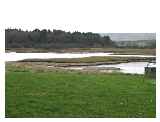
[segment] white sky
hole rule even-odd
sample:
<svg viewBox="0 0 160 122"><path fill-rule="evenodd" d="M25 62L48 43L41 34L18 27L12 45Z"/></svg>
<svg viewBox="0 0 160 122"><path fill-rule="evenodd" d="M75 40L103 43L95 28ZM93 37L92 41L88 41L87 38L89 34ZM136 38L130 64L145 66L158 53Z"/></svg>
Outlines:
<svg viewBox="0 0 160 122"><path fill-rule="evenodd" d="M154 32L157 25L151 22L160 22L156 19L157 13L157 8L159 7L158 0L4 0L0 7L2 16L1 20L3 24L3 28L9 28L7 27L16 28L21 28L25 30L32 30L36 28L43 29L61 29L66 31L70 31L93 32L97 33L132 32Z"/></svg>

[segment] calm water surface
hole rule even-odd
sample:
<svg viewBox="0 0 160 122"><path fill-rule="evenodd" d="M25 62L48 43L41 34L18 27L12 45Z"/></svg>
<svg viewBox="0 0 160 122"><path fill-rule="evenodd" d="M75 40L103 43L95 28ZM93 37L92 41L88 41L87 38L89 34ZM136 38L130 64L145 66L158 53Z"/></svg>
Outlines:
<svg viewBox="0 0 160 122"><path fill-rule="evenodd" d="M111 65L101 65L96 67L111 67L120 68L120 72L126 73L137 74L144 74L145 70L146 65L147 67L148 62L131 62L127 63L123 63Z"/></svg>
<svg viewBox="0 0 160 122"><path fill-rule="evenodd" d="M5 58L6 61L15 61L27 59L36 59L34 58L41 59L57 58L82 58L86 57L99 56L107 56L122 57L154 57L156 56L148 55L114 55L114 53L106 53L102 52L94 53L16 53L12 52L10 53L6 53Z"/></svg>

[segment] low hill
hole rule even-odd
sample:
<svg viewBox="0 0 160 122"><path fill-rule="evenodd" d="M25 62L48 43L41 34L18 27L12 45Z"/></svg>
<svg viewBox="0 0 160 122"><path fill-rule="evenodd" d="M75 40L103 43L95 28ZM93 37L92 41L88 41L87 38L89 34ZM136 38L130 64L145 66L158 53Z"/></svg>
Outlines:
<svg viewBox="0 0 160 122"><path fill-rule="evenodd" d="M117 41L116 43L117 47L132 47L145 48L156 48L156 40L139 40L135 41Z"/></svg>

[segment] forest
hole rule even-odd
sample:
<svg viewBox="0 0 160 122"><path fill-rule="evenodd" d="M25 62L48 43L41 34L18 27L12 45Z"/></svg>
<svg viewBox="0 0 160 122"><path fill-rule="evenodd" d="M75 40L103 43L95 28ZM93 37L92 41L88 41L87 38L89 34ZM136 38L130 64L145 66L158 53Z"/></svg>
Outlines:
<svg viewBox="0 0 160 122"><path fill-rule="evenodd" d="M110 47L114 47L115 45L115 43L111 40L109 36L101 36L101 35L97 33L87 32L87 33L75 31L76 32L66 32L61 30L57 30L53 29L54 30L48 30L44 29L42 30L36 29L32 31L24 31L20 29L6 29L5 32L5 45L6 49L9 48L41 48L48 49L53 48L57 49L66 48L93 48Z"/></svg>

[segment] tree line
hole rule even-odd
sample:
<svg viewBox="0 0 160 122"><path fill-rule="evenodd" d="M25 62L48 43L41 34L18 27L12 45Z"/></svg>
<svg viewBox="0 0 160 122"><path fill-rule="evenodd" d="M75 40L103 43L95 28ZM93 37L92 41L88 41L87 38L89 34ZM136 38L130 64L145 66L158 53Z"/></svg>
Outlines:
<svg viewBox="0 0 160 122"><path fill-rule="evenodd" d="M111 40L109 36L101 36L101 35L97 33L87 32L87 33L75 31L76 32L67 32L60 30L48 30L44 29L42 30L36 29L32 31L24 31L20 29L6 29L5 32L5 47L8 48L43 48L47 49L52 48L84 48L103 47L111 47L115 46L115 43Z"/></svg>

